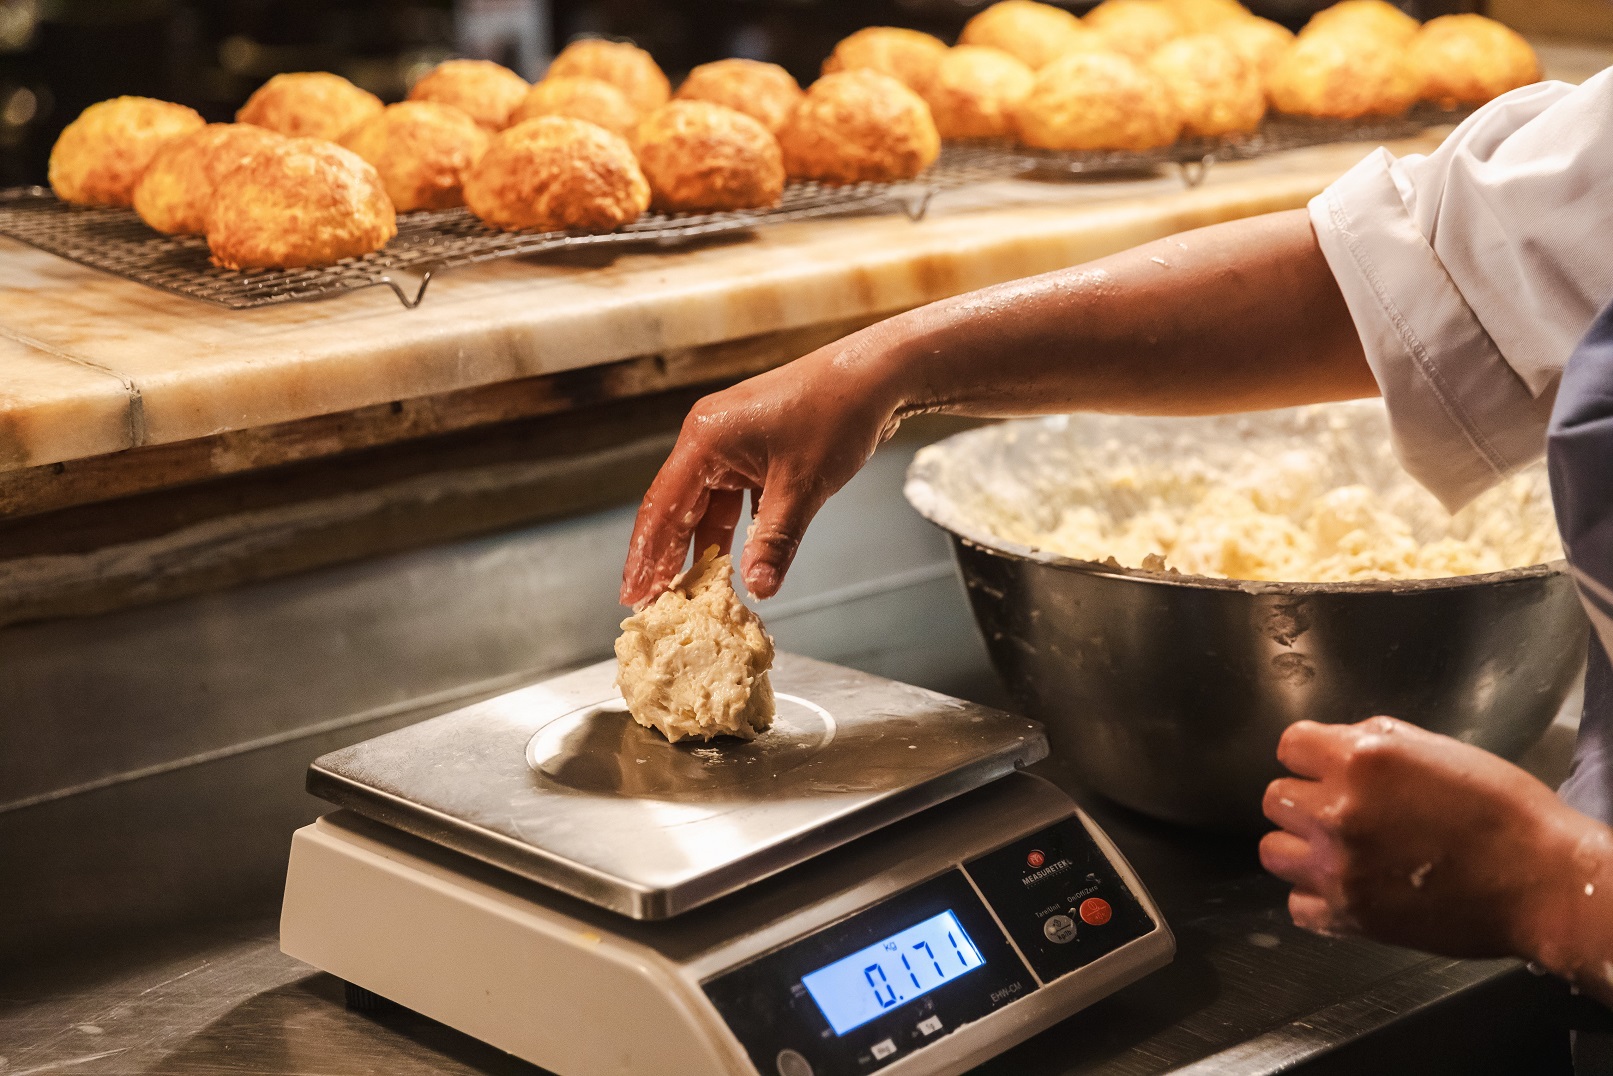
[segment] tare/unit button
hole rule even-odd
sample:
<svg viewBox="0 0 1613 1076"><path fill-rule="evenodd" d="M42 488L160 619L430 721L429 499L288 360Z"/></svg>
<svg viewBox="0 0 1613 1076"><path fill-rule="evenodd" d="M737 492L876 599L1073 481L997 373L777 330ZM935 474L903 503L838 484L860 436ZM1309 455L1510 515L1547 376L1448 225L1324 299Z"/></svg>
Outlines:
<svg viewBox="0 0 1613 1076"><path fill-rule="evenodd" d="M871 1054L875 1060L883 1060L895 1054L899 1048L892 1039L888 1038L875 1044L871 1048Z"/></svg>
<svg viewBox="0 0 1613 1076"><path fill-rule="evenodd" d="M1055 914L1047 918L1043 924L1043 933L1048 939L1056 944L1066 944L1076 937L1077 929L1074 921L1068 916L1061 914Z"/></svg>

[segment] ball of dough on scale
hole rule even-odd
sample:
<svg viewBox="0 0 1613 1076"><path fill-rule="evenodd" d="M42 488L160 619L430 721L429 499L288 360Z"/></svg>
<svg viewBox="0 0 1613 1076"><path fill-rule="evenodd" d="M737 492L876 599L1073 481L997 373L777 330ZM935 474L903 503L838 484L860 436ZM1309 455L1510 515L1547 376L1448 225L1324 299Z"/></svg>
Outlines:
<svg viewBox="0 0 1613 1076"><path fill-rule="evenodd" d="M1213 32L1227 43L1234 51L1259 72L1263 79L1294 40L1295 35L1285 27L1268 19L1251 17L1220 24Z"/></svg>
<svg viewBox="0 0 1613 1076"><path fill-rule="evenodd" d="M1241 58L1219 35L1197 34L1169 41L1150 57L1146 66L1167 85L1183 121L1183 135L1210 138L1251 132L1258 128L1266 110L1266 96L1258 70Z"/></svg>
<svg viewBox="0 0 1613 1076"><path fill-rule="evenodd" d="M890 76L921 95L933 79L936 68L947 51L946 45L931 35L911 29L875 25L859 30L840 41L822 64L822 74L862 69L875 71Z"/></svg>
<svg viewBox="0 0 1613 1076"><path fill-rule="evenodd" d="M226 174L217 185L208 213L206 234L214 263L226 269L321 267L379 250L397 233L395 213L376 169L354 153L331 142L312 138L289 138Z"/></svg>
<svg viewBox="0 0 1613 1076"><path fill-rule="evenodd" d="M463 177L486 150L491 135L463 110L431 101L408 101L392 105L344 136L341 143L375 167L397 212L450 208L463 204Z"/></svg>
<svg viewBox="0 0 1613 1076"><path fill-rule="evenodd" d="M939 133L943 139L1003 138L1013 135L1013 117L1020 103L1031 92L1036 74L1022 61L997 49L978 46L960 45L949 52L938 67L926 97Z"/></svg>
<svg viewBox="0 0 1613 1076"><path fill-rule="evenodd" d="M1183 25L1162 0L1104 0L1083 19L1084 25L1096 32L1110 49L1136 60L1142 61L1166 42L1183 34Z"/></svg>
<svg viewBox="0 0 1613 1076"><path fill-rule="evenodd" d="M205 127L205 120L189 107L143 97L124 96L90 105L62 131L51 151L48 168L50 185L61 200L74 204L128 207L136 186L155 155L168 143Z"/></svg>
<svg viewBox="0 0 1613 1076"><path fill-rule="evenodd" d="M827 74L812 84L778 133L788 176L831 184L911 179L927 168L939 156L940 138L926 103L896 79L868 70L855 70Z"/></svg>
<svg viewBox="0 0 1613 1076"><path fill-rule="evenodd" d="M1541 74L1538 59L1527 41L1505 25L1476 14L1439 16L1425 24L1412 40L1408 52L1409 61L1421 81L1421 97L1447 108L1480 105L1506 92L1539 81Z"/></svg>
<svg viewBox="0 0 1613 1076"><path fill-rule="evenodd" d="M255 91L237 113L236 121L257 125L291 137L310 137L336 141L349 130L380 112L383 106L379 98L338 75L327 72L296 72L275 75Z"/></svg>
<svg viewBox="0 0 1613 1076"><path fill-rule="evenodd" d="M629 43L597 39L580 39L566 46L555 58L545 77L583 77L596 78L616 86L642 116L668 102L671 94L670 82L649 53Z"/></svg>
<svg viewBox="0 0 1613 1076"><path fill-rule="evenodd" d="M1405 113L1418 97L1421 84L1403 48L1354 30L1302 34L1268 71L1266 82L1269 101L1276 110L1287 114L1332 119L1355 119L1368 116L1397 116Z"/></svg>
<svg viewBox="0 0 1613 1076"><path fill-rule="evenodd" d="M1035 70L1070 52L1102 48L1102 40L1069 11L1033 0L1000 0L972 17L964 26L958 44L996 48L1016 57Z"/></svg>
<svg viewBox="0 0 1613 1076"><path fill-rule="evenodd" d="M1021 139L1028 146L1054 150L1145 150L1173 144L1181 130L1182 118L1168 87L1156 75L1122 55L1105 53L1081 53L1064 57L1038 72L1033 92L1022 102L1015 119Z"/></svg>
<svg viewBox="0 0 1613 1076"><path fill-rule="evenodd" d="M802 95L802 90L792 75L779 65L740 58L730 58L700 65L694 68L677 91L676 98L707 101L742 112L757 120L770 131L776 132Z"/></svg>
<svg viewBox="0 0 1613 1076"><path fill-rule="evenodd" d="M632 716L641 725L659 730L671 742L687 739L709 740L726 735L749 741L772 726L775 714L775 699L769 676L775 649L758 616L740 601L732 586L730 556L718 554L714 545L659 598L621 623L621 633L614 646L618 662L617 683Z"/></svg>
<svg viewBox="0 0 1613 1076"><path fill-rule="evenodd" d="M250 163L257 155L284 142L284 136L251 124L213 124L165 144L152 160L134 190L133 207L148 226L167 234L204 234L207 215L215 187L230 170Z"/></svg>
<svg viewBox="0 0 1613 1076"><path fill-rule="evenodd" d="M524 121L499 134L466 179L464 190L467 206L485 223L506 230L606 232L636 220L648 208L651 192L628 142L596 125L567 117L550 116Z"/></svg>
<svg viewBox="0 0 1613 1076"><path fill-rule="evenodd" d="M1185 33L1192 34L1212 31L1230 23L1255 17L1239 0L1163 0L1164 4L1176 18Z"/></svg>
<svg viewBox="0 0 1613 1076"><path fill-rule="evenodd" d="M499 130L511 123L511 113L526 95L531 85L514 71L491 61L474 59L452 59L439 64L414 83L408 94L408 100L434 102L457 108L469 115L477 124L489 130Z"/></svg>
<svg viewBox="0 0 1613 1076"><path fill-rule="evenodd" d="M780 146L770 131L750 116L706 101L674 101L648 116L639 126L634 143L639 163L650 186L653 208L669 212L723 211L770 206L779 203L786 179Z"/></svg>
<svg viewBox="0 0 1613 1076"><path fill-rule="evenodd" d="M624 138L630 138L641 118L639 112L616 86L596 78L559 76L547 78L532 87L511 115L511 125L544 116L558 116L588 121Z"/></svg>
<svg viewBox="0 0 1613 1076"><path fill-rule="evenodd" d="M1420 27L1418 20L1383 0L1342 0L1313 16L1301 30L1300 36L1339 30L1355 30L1382 41L1407 46Z"/></svg>

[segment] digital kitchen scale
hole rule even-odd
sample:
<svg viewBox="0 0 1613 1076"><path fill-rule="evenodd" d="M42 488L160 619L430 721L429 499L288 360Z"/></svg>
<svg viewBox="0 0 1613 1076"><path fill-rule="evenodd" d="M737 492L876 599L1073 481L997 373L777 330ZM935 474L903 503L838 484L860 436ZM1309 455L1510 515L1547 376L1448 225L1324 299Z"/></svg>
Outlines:
<svg viewBox="0 0 1613 1076"><path fill-rule="evenodd" d="M959 1074L1170 961L1175 941L1152 901L1108 838L1055 785L1017 770L1048 753L1041 726L1005 713L810 659L780 654L772 674L779 711L774 727L752 743L672 744L631 720L614 685L615 662L592 666L320 757L309 770L308 789L343 808L294 834L282 918L284 952L563 1076Z"/></svg>

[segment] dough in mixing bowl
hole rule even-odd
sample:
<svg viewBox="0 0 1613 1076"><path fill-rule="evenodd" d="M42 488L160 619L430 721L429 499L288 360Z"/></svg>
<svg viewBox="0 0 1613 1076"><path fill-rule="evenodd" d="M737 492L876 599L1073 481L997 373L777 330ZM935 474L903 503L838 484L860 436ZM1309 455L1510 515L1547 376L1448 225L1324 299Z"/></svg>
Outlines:
<svg viewBox="0 0 1613 1076"><path fill-rule="evenodd" d="M619 666L617 683L636 722L659 730L671 741L729 736L750 740L773 725L775 699L768 675L775 649L758 616L741 603L731 584L731 558L712 547L658 599L622 622L622 634L614 644Z"/></svg>

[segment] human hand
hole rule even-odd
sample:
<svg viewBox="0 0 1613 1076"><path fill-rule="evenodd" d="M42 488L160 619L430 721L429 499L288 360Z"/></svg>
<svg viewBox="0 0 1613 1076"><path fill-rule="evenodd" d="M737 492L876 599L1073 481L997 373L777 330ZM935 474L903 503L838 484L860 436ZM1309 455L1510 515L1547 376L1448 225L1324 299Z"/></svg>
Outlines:
<svg viewBox="0 0 1613 1076"><path fill-rule="evenodd" d="M692 540L696 551L714 545L729 552L746 491L752 492L756 519L746 539L740 572L748 592L759 598L771 597L782 582L808 524L830 495L842 487L897 428L897 397L881 383L877 362L888 338L884 322L699 401L685 419L677 443L646 494L635 523L621 589L621 602L633 606L656 596L683 567Z"/></svg>
<svg viewBox="0 0 1613 1076"><path fill-rule="evenodd" d="M1322 933L1360 933L1383 941L1461 957L1516 955L1537 959L1562 912L1562 898L1584 884L1574 857L1584 824L1596 825L1560 803L1552 790L1522 769L1476 747L1384 716L1347 726L1301 722L1286 730L1277 757L1297 775L1272 782L1264 798L1264 814L1282 828L1261 840L1260 855L1265 868L1294 885L1288 905L1295 924Z"/></svg>

